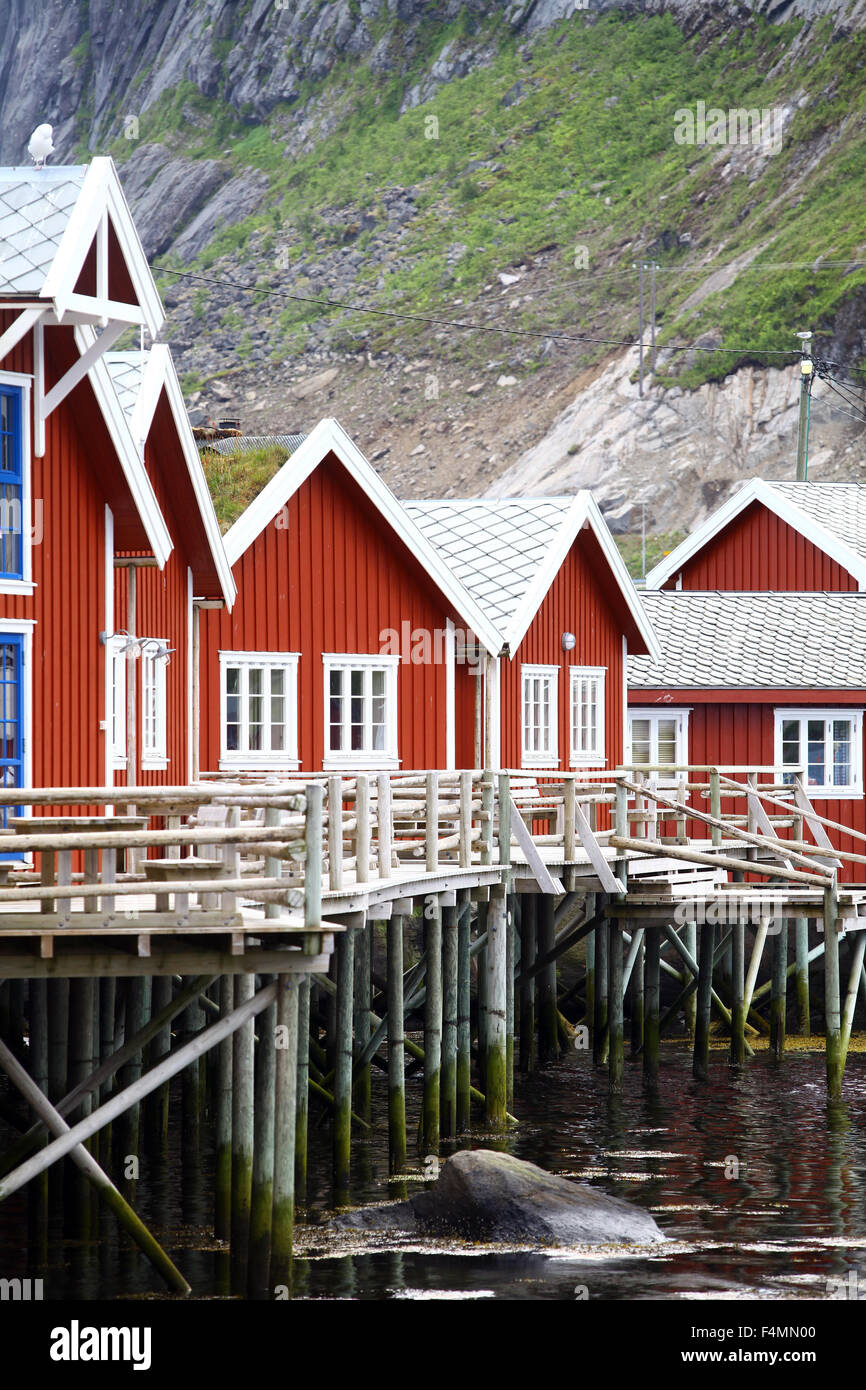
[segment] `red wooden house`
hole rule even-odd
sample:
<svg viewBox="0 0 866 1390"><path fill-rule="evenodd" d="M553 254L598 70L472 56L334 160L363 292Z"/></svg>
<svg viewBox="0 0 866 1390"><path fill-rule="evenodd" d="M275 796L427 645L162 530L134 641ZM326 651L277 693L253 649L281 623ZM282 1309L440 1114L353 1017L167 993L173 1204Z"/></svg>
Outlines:
<svg viewBox="0 0 866 1390"><path fill-rule="evenodd" d="M195 569L204 550L203 531L215 539L209 500L193 474L200 472L172 371L163 363L163 386L143 398L137 422L124 406L106 356L122 333L133 326L156 336L163 323L162 307L111 160L97 158L88 167L0 170L0 666L4 687L5 734L0 762L6 785L94 786L112 782L117 761L117 728L124 706L116 699L115 622L115 559L134 555L149 562L155 592L159 579L172 589L174 569L193 572L205 591L233 598L227 567L219 567L220 547L211 544L199 574ZM188 609L174 605L164 618L148 615L174 656L188 650ZM174 683L185 680L183 661L172 674L161 657L170 696L186 710L191 696ZM177 743L176 762L185 764L186 754Z"/></svg>
<svg viewBox="0 0 866 1390"><path fill-rule="evenodd" d="M808 792L821 815L865 833L863 712L866 707L866 603L859 593L866 583L866 487L855 484L768 483L753 480L649 574L644 602L662 648L661 661L629 660L629 761L776 767L802 767Z"/></svg>

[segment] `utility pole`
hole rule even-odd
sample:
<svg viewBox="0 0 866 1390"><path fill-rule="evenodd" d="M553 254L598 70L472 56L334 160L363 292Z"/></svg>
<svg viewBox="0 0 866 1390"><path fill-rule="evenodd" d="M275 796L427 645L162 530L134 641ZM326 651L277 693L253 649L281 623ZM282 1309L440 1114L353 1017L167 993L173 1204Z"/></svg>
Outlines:
<svg viewBox="0 0 866 1390"><path fill-rule="evenodd" d="M650 266L651 274L651 372L654 378L656 364L656 323L655 319L656 309L656 264L654 260Z"/></svg>
<svg viewBox="0 0 866 1390"><path fill-rule="evenodd" d="M801 342L800 381L800 392L798 426L798 440L796 474L796 481L801 482L807 481L808 455L808 443L810 416L810 402L813 379L813 364L810 351L811 332L799 332L797 335Z"/></svg>
<svg viewBox="0 0 866 1390"><path fill-rule="evenodd" d="M639 384L639 397L643 396L643 339L644 331L643 308L644 301L643 296L643 281L644 263L641 262L639 268Z"/></svg>

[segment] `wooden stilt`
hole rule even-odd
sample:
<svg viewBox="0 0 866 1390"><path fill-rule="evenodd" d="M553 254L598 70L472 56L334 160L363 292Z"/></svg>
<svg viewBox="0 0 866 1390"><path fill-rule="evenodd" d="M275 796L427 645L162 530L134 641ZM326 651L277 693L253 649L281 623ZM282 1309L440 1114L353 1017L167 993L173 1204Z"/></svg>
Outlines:
<svg viewBox="0 0 866 1390"><path fill-rule="evenodd" d="M333 1179L337 1201L345 1200L349 1191L350 1165L352 1092L352 1067L353 1061L352 1040L355 932L347 929L336 941L337 968L336 1017L335 1024L333 1150Z"/></svg>
<svg viewBox="0 0 866 1390"><path fill-rule="evenodd" d="M798 1033L802 1036L808 1036L810 1032L810 995L809 970L808 918L799 917L795 919L795 972L797 1011L797 1023Z"/></svg>
<svg viewBox="0 0 866 1390"><path fill-rule="evenodd" d="M505 1129L507 1110L505 1011L506 999L507 920L507 902L504 890L497 885L491 891L488 918L487 981L486 1105L485 1112L487 1127L496 1130Z"/></svg>
<svg viewBox="0 0 866 1390"><path fill-rule="evenodd" d="M304 976L298 986L298 1036L296 1092L295 1169L294 1203L301 1205L306 1202L307 1188L310 1046L310 1028L311 982L309 976Z"/></svg>
<svg viewBox="0 0 866 1390"><path fill-rule="evenodd" d="M467 902L460 907L458 918L458 1009L457 1032L457 1129L460 1134L469 1128L470 1117L471 1061L471 976L470 953L470 904Z"/></svg>
<svg viewBox="0 0 866 1390"><path fill-rule="evenodd" d="M69 981L65 979L49 979L48 984L48 1044L49 1098L54 1101L64 1095L67 1090L68 1064L69 992Z"/></svg>
<svg viewBox="0 0 866 1390"><path fill-rule="evenodd" d="M624 1036L622 931L618 921L612 921L609 925L609 1086L612 1093L622 1092L624 1075Z"/></svg>
<svg viewBox="0 0 866 1390"><path fill-rule="evenodd" d="M88 1077L93 1069L93 1019L95 1008L95 980L91 978L70 980L69 1003L69 1060L68 1083L70 1089L78 1085ZM91 1230L90 1173L79 1170L74 1181L66 1186L65 1196L72 1218L72 1229L79 1239L88 1239ZM78 1110L79 1116L90 1114L92 1108L90 1094L85 1094L79 1103Z"/></svg>
<svg viewBox="0 0 866 1390"><path fill-rule="evenodd" d="M254 1060L254 1135L251 1190L248 1284L249 1297L264 1298L268 1290L270 1278L272 1217L274 1208L274 1184L275 1120L277 1048L282 1039L277 1036L277 1004L276 1000L261 1014ZM294 1153L292 1148L291 1157L292 1181L294 1166ZM270 977L263 977L262 985L270 983ZM293 1093L292 1098L293 1122L295 1097ZM297 1048L296 1029L293 1043Z"/></svg>
<svg viewBox="0 0 866 1390"><path fill-rule="evenodd" d="M477 1072L479 1088L486 1089L487 995L487 962L485 945L477 953L476 1022L477 1052ZM489 902L478 903L477 923L477 936L486 942L489 916Z"/></svg>
<svg viewBox="0 0 866 1390"><path fill-rule="evenodd" d="M538 1044L539 1058L542 1063L549 1063L559 1056L559 1047L557 1020L556 965L555 960L547 964L538 974ZM537 932L537 952L539 957L544 958L553 950L555 943L554 912L554 898L547 894L538 894L536 900Z"/></svg>
<svg viewBox="0 0 866 1390"><path fill-rule="evenodd" d="M593 1061L597 1064L603 1064L607 1061L609 1040L608 1033L609 935L609 924L602 920L594 932L595 940L596 989L595 1004L595 1024L593 1042Z"/></svg>
<svg viewBox="0 0 866 1390"><path fill-rule="evenodd" d="M852 946L848 985L842 1014L841 1027L842 1065L845 1066L852 1028L859 984L863 975L863 964L866 953L866 932L860 931L855 935Z"/></svg>
<svg viewBox="0 0 866 1390"><path fill-rule="evenodd" d="M696 1029L697 1013L697 991L692 991L687 997L684 1003L685 1026L689 1037L694 1039ZM683 943L693 958L697 959L697 927L695 922L686 922L683 927L682 934Z"/></svg>
<svg viewBox="0 0 866 1390"><path fill-rule="evenodd" d="M369 1062L359 1064L358 1059L371 1035L371 966L372 924L369 920L355 931L354 960L353 1021L355 1059L353 1086L353 1103L355 1112L367 1122L370 1117L371 1095L371 1070Z"/></svg>
<svg viewBox="0 0 866 1390"><path fill-rule="evenodd" d="M29 981L29 1034L30 1038L29 1061L29 1072L36 1086L44 1092L48 1082L48 1000L47 981L43 979L34 979Z"/></svg>
<svg viewBox="0 0 866 1390"><path fill-rule="evenodd" d="M251 1018L235 1031L233 1040L232 1076L231 1203L231 1283L234 1293L245 1293L247 1285L254 1131L254 1026ZM255 992L255 980L251 974L235 976L235 1009L251 1000Z"/></svg>
<svg viewBox="0 0 866 1390"><path fill-rule="evenodd" d="M838 926L838 899L835 883L824 893L824 1003L825 1025L825 1058L828 1096L832 1100L841 1099L844 1062L842 1053L840 979Z"/></svg>
<svg viewBox="0 0 866 1390"><path fill-rule="evenodd" d="M214 1231L217 1239L230 1240L231 1226L232 1117L233 1042L229 1036L217 1048L215 1127L215 1202ZM232 976L221 976L219 980L220 1017L225 1018L232 1012L234 1005L234 981Z"/></svg>
<svg viewBox="0 0 866 1390"><path fill-rule="evenodd" d="M732 947L731 978L732 994L730 1060L732 1064L741 1065L745 1060L745 1024L746 1020L745 1003L745 923L738 919L732 926Z"/></svg>
<svg viewBox="0 0 866 1390"><path fill-rule="evenodd" d="M521 953L519 1065L522 1072L527 1073L533 1071L535 1064L535 1003L536 983L535 976L528 974L537 959L537 920L536 909L537 895L524 893L521 897Z"/></svg>
<svg viewBox="0 0 866 1390"><path fill-rule="evenodd" d="M509 1107L513 1104L514 1090L515 1011L515 972L517 948L517 915L519 908L518 895L509 892L507 904L506 990L506 1081L507 1103Z"/></svg>
<svg viewBox="0 0 866 1390"><path fill-rule="evenodd" d="M272 1294L277 1285L290 1287L293 1232L296 1189L297 1125L298 1106L297 1102L298 1064L301 1053L299 1021L300 986L292 976L282 975L277 978L277 1012L278 1046L276 1050L273 1207L271 1269L270 1282Z"/></svg>
<svg viewBox="0 0 866 1390"><path fill-rule="evenodd" d="M648 1089L653 1091L657 1088L659 1068L660 1038L659 1024L660 1020L660 930L651 927L646 930L644 939L645 953L644 977L645 993L644 997L645 1007L643 1058L643 1076Z"/></svg>
<svg viewBox="0 0 866 1390"><path fill-rule="evenodd" d="M403 1172L406 1166L405 1052L404 1041L403 952L404 918L399 914L394 914L387 924L387 1006L389 1125L389 1166L392 1173Z"/></svg>
<svg viewBox="0 0 866 1390"><path fill-rule="evenodd" d="M147 977L130 977L126 982L126 997L125 1030L127 1036L131 1036L144 1027L150 1015L151 980ZM139 1107L136 1103L125 1113L119 1129L120 1151L125 1159L140 1156L140 1120ZM141 1051L137 1051L120 1071L120 1085L124 1090L139 1079L142 1073L143 1055Z"/></svg>
<svg viewBox="0 0 866 1390"><path fill-rule="evenodd" d="M629 984L630 992L631 1030L631 1050L633 1055L637 1054L643 1046L645 1030L645 964L645 939L638 944Z"/></svg>
<svg viewBox="0 0 866 1390"><path fill-rule="evenodd" d="M148 1144L157 1149L162 1149L167 1141L170 1089L167 1083L151 1095L145 1108L145 1124ZM167 1022L154 1036L147 1050L148 1066L154 1065L163 1059L171 1050L171 1025ZM155 1016L170 1003L172 995L172 980L168 975L153 978L151 998L152 1011Z"/></svg>
<svg viewBox="0 0 866 1390"><path fill-rule="evenodd" d="M425 905L426 992L424 1011L424 1050L425 1056L423 1093L422 1142L424 1154L437 1154L439 1143L440 1081L442 1030L442 924L441 909L438 902L428 901Z"/></svg>
<svg viewBox="0 0 866 1390"><path fill-rule="evenodd" d="M709 1048L715 929L714 924L705 922L701 925L698 964L699 968L693 1064L693 1073L697 1079L707 1080L709 1073Z"/></svg>
<svg viewBox="0 0 866 1390"><path fill-rule="evenodd" d="M777 924L779 928L773 942L772 967L772 982L770 1016L771 1033L770 1038L770 1052L777 1060L781 1060L785 1047L788 925L784 920Z"/></svg>
<svg viewBox="0 0 866 1390"><path fill-rule="evenodd" d="M593 929L586 937L585 942L584 1021L590 1033L590 1039L594 1048L595 1026L596 996L596 933Z"/></svg>
<svg viewBox="0 0 866 1390"><path fill-rule="evenodd" d="M457 906L447 906L442 909L442 985L443 995L441 1074L440 1097L440 1133L446 1137L452 1137L457 1131L457 1032L458 1010L458 916Z"/></svg>

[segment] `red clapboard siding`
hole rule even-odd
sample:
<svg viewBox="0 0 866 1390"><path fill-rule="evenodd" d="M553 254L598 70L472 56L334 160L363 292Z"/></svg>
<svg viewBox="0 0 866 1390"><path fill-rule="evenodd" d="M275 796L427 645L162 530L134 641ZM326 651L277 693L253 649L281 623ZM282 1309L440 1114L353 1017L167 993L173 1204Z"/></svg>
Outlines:
<svg viewBox="0 0 866 1390"><path fill-rule="evenodd" d="M463 626L409 550L401 543L334 455L328 457L297 490L280 516L267 526L233 567L238 594L233 611L204 610L201 616L201 769L217 769L220 750L219 701L219 650L300 652L298 675L299 753L303 770L321 770L324 748L323 652L376 653L383 649L382 633L408 622L411 630L444 631L447 617ZM413 664L404 655L398 667L398 749L402 768L442 768L446 762L445 663ZM474 709L470 675L457 666L457 709ZM458 764L471 765L471 725L468 737L462 729L458 741Z"/></svg>
<svg viewBox="0 0 866 1390"><path fill-rule="evenodd" d="M605 666L605 728L606 768L619 766L623 756L623 630L619 596L589 532L581 530L512 659L502 661L501 692L502 761L505 767L520 768L522 747L521 670L522 663L559 665L558 706L559 728L559 769L570 770L570 666ZM576 646L569 652L562 651L561 638L564 631L575 634Z"/></svg>
<svg viewBox="0 0 866 1390"><path fill-rule="evenodd" d="M683 566L681 586L685 590L776 591L856 591L859 585L848 571L758 501L754 502ZM676 588L675 575L664 587Z"/></svg>

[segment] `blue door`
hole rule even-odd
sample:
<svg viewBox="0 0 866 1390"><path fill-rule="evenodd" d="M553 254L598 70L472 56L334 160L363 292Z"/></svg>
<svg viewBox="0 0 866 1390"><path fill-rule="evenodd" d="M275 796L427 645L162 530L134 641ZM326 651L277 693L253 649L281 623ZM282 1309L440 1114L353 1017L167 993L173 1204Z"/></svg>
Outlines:
<svg viewBox="0 0 866 1390"><path fill-rule="evenodd" d="M24 786L23 689L23 635L0 632L0 787L19 788ZM0 805L0 826L5 827L8 823L8 816L22 813L23 807L8 808ZM5 859L20 857L8 854L1 857Z"/></svg>

